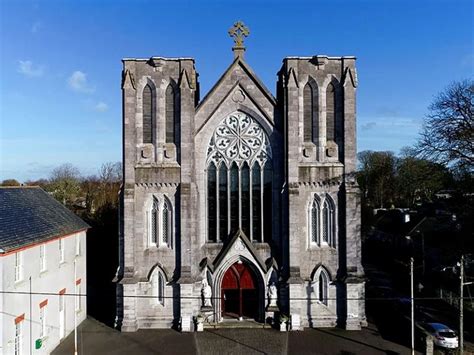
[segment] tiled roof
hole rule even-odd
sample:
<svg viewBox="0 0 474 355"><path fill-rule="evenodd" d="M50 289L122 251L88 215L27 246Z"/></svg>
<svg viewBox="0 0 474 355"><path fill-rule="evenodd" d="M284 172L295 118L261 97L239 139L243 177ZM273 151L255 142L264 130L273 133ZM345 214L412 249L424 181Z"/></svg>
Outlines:
<svg viewBox="0 0 474 355"><path fill-rule="evenodd" d="M0 188L0 249L6 252L32 244L79 231L90 228L90 226L68 209L39 187L10 187L6 188Z"/></svg>

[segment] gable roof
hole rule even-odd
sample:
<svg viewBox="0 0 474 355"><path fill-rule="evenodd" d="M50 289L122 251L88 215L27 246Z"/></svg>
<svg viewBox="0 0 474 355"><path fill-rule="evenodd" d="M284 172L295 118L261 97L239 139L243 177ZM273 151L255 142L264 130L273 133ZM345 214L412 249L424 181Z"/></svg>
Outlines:
<svg viewBox="0 0 474 355"><path fill-rule="evenodd" d="M205 96L200 102L196 108L196 112L200 110L206 103L210 97L212 97L214 92L218 89L220 85L227 77L237 66L241 67L251 80L253 80L258 88L262 91L269 101L274 105L276 105L276 99L268 89L263 83L256 75L247 63L239 56L232 62L232 63L212 88Z"/></svg>
<svg viewBox="0 0 474 355"><path fill-rule="evenodd" d="M229 239L216 257L212 264L214 269L218 267L231 248L239 238L242 241L256 261L261 269L266 272L268 268L272 266L272 265L267 266L259 256L255 249L253 245L243 231L239 229L230 240Z"/></svg>
<svg viewBox="0 0 474 355"><path fill-rule="evenodd" d="M0 192L0 252L4 253L33 244L87 229L91 227L68 209L39 187L1 187Z"/></svg>

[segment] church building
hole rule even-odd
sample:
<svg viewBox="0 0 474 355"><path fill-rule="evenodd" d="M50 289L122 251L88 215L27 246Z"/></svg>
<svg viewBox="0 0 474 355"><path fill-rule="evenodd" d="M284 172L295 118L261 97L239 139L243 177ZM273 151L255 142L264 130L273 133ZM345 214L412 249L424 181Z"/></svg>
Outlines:
<svg viewBox="0 0 474 355"><path fill-rule="evenodd" d="M263 84L246 61L244 41L249 32L242 22L238 22L228 31L234 41L233 61L211 90L202 99L194 59L155 57L145 59L123 58L123 151L124 181L121 193L120 262L117 277L117 325L123 331L135 331L142 328L177 328L187 332L206 325L218 326L224 322L278 323L287 319L289 330L301 330L305 327L343 327L354 330L366 325L364 295L364 273L361 265L360 198L354 174L356 167L356 97L357 77L354 56L331 57L324 55L284 58L278 77L275 96Z"/></svg>

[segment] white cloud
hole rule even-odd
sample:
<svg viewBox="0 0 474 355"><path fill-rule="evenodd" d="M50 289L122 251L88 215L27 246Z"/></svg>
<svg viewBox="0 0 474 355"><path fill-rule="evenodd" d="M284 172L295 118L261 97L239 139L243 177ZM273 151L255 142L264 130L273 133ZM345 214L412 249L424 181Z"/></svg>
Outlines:
<svg viewBox="0 0 474 355"><path fill-rule="evenodd" d="M74 71L68 80L68 84L71 89L75 91L86 93L90 93L94 91L94 88L89 85L86 74L80 71Z"/></svg>
<svg viewBox="0 0 474 355"><path fill-rule="evenodd" d="M22 74L28 77L41 77L44 73L43 67L42 66L34 65L33 61L28 60L24 61L20 60L18 63L18 66L17 71Z"/></svg>
<svg viewBox="0 0 474 355"><path fill-rule="evenodd" d="M95 110L99 112L104 112L108 110L108 105L105 103L101 101L97 103L94 107Z"/></svg>
<svg viewBox="0 0 474 355"><path fill-rule="evenodd" d="M31 28L31 33L35 34L36 33L42 28L42 23L39 21L35 21L37 22L34 22Z"/></svg>

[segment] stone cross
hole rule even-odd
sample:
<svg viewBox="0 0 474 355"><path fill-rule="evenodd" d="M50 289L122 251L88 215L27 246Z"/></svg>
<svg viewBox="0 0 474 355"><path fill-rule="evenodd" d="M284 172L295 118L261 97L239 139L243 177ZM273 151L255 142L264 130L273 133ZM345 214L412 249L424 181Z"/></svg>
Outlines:
<svg viewBox="0 0 474 355"><path fill-rule="evenodd" d="M237 21L228 31L229 35L233 38L234 42L234 47L232 48L236 57L238 56L242 56L244 51L245 51L244 40L250 33L249 29L248 29L242 21Z"/></svg>

